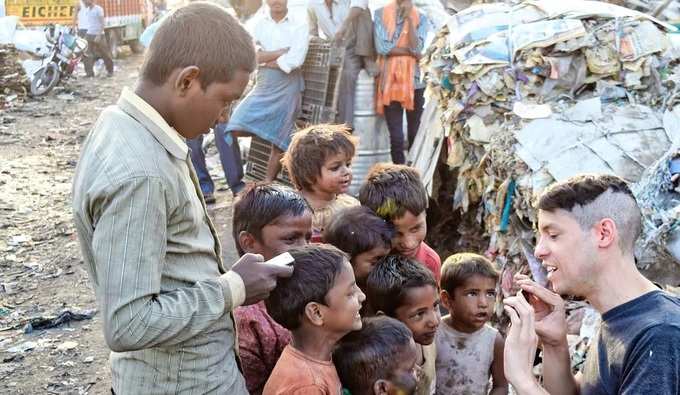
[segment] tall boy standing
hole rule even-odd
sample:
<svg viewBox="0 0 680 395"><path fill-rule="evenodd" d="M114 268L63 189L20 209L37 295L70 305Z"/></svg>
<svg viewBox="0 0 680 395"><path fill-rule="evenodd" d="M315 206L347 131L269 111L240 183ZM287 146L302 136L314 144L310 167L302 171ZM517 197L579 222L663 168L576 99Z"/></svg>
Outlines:
<svg viewBox="0 0 680 395"><path fill-rule="evenodd" d="M255 303L265 298L276 285L277 276L290 276L291 268L264 264L261 256L246 254L228 272L223 263L217 233L208 215L184 139L193 138L210 129L226 106L241 95L255 66L255 54L251 39L238 22L219 6L197 2L176 10L163 19L147 52L135 90L124 89L118 102L103 111L83 146L73 185L73 208L81 249L102 315L105 339L112 352L110 360L113 390L119 394L214 393L248 394L235 357L235 334L231 312L239 305Z"/></svg>
<svg viewBox="0 0 680 395"><path fill-rule="evenodd" d="M505 358L506 376L519 394L680 394L680 299L660 290L640 273L635 265L634 248L641 231L641 213L634 196L624 180L611 175L584 175L574 177L550 186L538 200L538 242L534 253L548 270L548 277L554 292L520 276L518 282L523 291L531 294L532 307L521 293L505 300L505 309L513 323L506 339ZM585 297L602 315L602 325L586 359L583 374L575 377L571 373L564 302L559 294ZM544 389L536 382L531 370L538 335L543 345Z"/></svg>
<svg viewBox="0 0 680 395"><path fill-rule="evenodd" d="M370 208L379 216L393 223L395 230L395 235L392 241L392 248L396 253L416 260L428 268L438 282L441 276L441 260L437 253L425 243L427 228L426 210L428 206L428 197L417 170L404 165L384 164L377 164L369 172L359 192L359 200L361 204Z"/></svg>

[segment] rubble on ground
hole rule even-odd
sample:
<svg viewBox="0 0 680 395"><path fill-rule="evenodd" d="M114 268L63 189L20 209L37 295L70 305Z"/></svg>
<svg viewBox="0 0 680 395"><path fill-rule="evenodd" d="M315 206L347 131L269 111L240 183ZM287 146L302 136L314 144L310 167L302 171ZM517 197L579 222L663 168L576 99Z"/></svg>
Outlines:
<svg viewBox="0 0 680 395"><path fill-rule="evenodd" d="M30 90L30 81L25 72L19 59L19 51L11 44L0 44L0 109L6 108L15 103L23 101Z"/></svg>

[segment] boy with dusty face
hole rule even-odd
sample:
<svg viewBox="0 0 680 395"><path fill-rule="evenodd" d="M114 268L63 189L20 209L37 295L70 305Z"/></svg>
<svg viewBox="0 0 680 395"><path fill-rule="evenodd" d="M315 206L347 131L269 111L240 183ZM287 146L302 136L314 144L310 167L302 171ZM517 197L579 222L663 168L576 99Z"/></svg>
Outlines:
<svg viewBox="0 0 680 395"><path fill-rule="evenodd" d="M238 196L234 204L232 229L235 243L239 254L249 253L261 255L266 261L292 248L306 245L311 237L312 210L303 197L290 188L282 185L260 183L248 185ZM234 315L238 330L239 354L248 391L252 394L260 394L279 357L290 340L290 332L273 320L267 311L264 302L236 309Z"/></svg>
<svg viewBox="0 0 680 395"><path fill-rule="evenodd" d="M368 275L374 266L385 256L389 254L391 245L391 239L394 233L392 224L379 217L370 209L364 206L357 206L344 209L338 212L324 231L323 237L326 242L335 246L350 255L350 261L352 265L357 283L361 289L365 291L365 285Z"/></svg>
<svg viewBox="0 0 680 395"><path fill-rule="evenodd" d="M390 255L381 260L373 269L367 278L367 293L370 306L378 315L383 314L397 319L405 324L411 330L417 349L418 383L416 394L433 394L436 383L435 363L437 351L434 341L441 320L439 308L439 288L431 273L417 262L399 255Z"/></svg>
<svg viewBox="0 0 680 395"><path fill-rule="evenodd" d="M333 395L341 392L341 384L331 358L334 347L341 338L351 331L362 329L360 310L365 297L356 283L351 265L343 252L332 246L324 244L313 244L288 250L295 260L293 264L293 274L289 279L280 282L266 302L267 309L272 317L280 324L291 331L292 335L291 343L285 348L264 389L263 394L328 393Z"/></svg>
<svg viewBox="0 0 680 395"><path fill-rule="evenodd" d="M459 394L502 395L507 394L508 386L504 374L503 356L504 340L500 333L487 323L491 319L496 298L496 286L499 276L492 263L482 256L470 253L461 253L450 256L442 265L441 295L442 303L450 313L442 319L443 323L437 334L437 394ZM489 376L493 379L493 387L489 393Z"/></svg>
<svg viewBox="0 0 680 395"><path fill-rule="evenodd" d="M372 168L359 192L359 200L361 204L370 208L380 217L391 222L394 227L394 234L392 240L392 249L394 253L416 260L429 269L438 282L440 277L441 260L437 253L424 242L427 232L426 212L428 205L428 197L417 170L404 165L384 164L378 164Z"/></svg>
<svg viewBox="0 0 680 395"><path fill-rule="evenodd" d="M354 395L411 395L415 393L417 382L416 372L417 348L410 331L403 323L395 319L384 316L364 318L362 330L351 332L340 341L333 355L333 360L344 388Z"/></svg>

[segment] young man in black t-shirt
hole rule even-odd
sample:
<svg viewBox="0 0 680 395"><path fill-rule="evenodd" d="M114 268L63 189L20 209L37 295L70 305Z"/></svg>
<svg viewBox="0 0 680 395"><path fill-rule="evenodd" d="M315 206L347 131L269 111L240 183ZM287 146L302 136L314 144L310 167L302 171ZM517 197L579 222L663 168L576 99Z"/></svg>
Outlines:
<svg viewBox="0 0 680 395"><path fill-rule="evenodd" d="M512 321L505 348L505 375L520 395L547 394L580 394L584 395L615 394L680 394L680 299L660 290L637 270L633 253L635 242L641 232L641 212L626 182L614 176L587 176L575 177L551 186L538 200L538 220L539 234L535 254L547 269L553 292L539 286L524 276L516 276L522 292L505 300L505 309ZM566 333L565 309L560 294L585 297L602 315L601 329L588 354L583 373L574 377L571 372ZM535 348L539 337L543 345L543 361L544 389L537 383L531 372Z"/></svg>

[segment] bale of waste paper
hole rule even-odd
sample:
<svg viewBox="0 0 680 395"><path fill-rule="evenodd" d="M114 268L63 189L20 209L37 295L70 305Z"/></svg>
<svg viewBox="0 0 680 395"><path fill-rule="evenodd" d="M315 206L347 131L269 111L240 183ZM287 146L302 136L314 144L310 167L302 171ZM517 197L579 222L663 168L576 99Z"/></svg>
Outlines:
<svg viewBox="0 0 680 395"><path fill-rule="evenodd" d="M603 2L538 0L512 5L500 3L474 5L451 17L430 46L422 62L428 88L426 96L437 105L423 119L419 139L438 143L435 148L411 153L412 163L422 165L426 185L439 187L431 193L440 198L439 209L454 217L460 239L457 246L470 246L483 239L485 251L504 265L507 271L530 271L539 277L541 269L532 254L536 222L535 197L550 183L581 173L605 173L618 175L633 183L640 182L644 172L669 150L680 135L679 129L664 127L664 113L680 103L680 52L670 35L676 28L644 14ZM436 182L438 172L427 166L434 158L456 176L453 180ZM680 282L680 269L673 278L664 275L663 281ZM451 233L434 230L433 235Z"/></svg>

